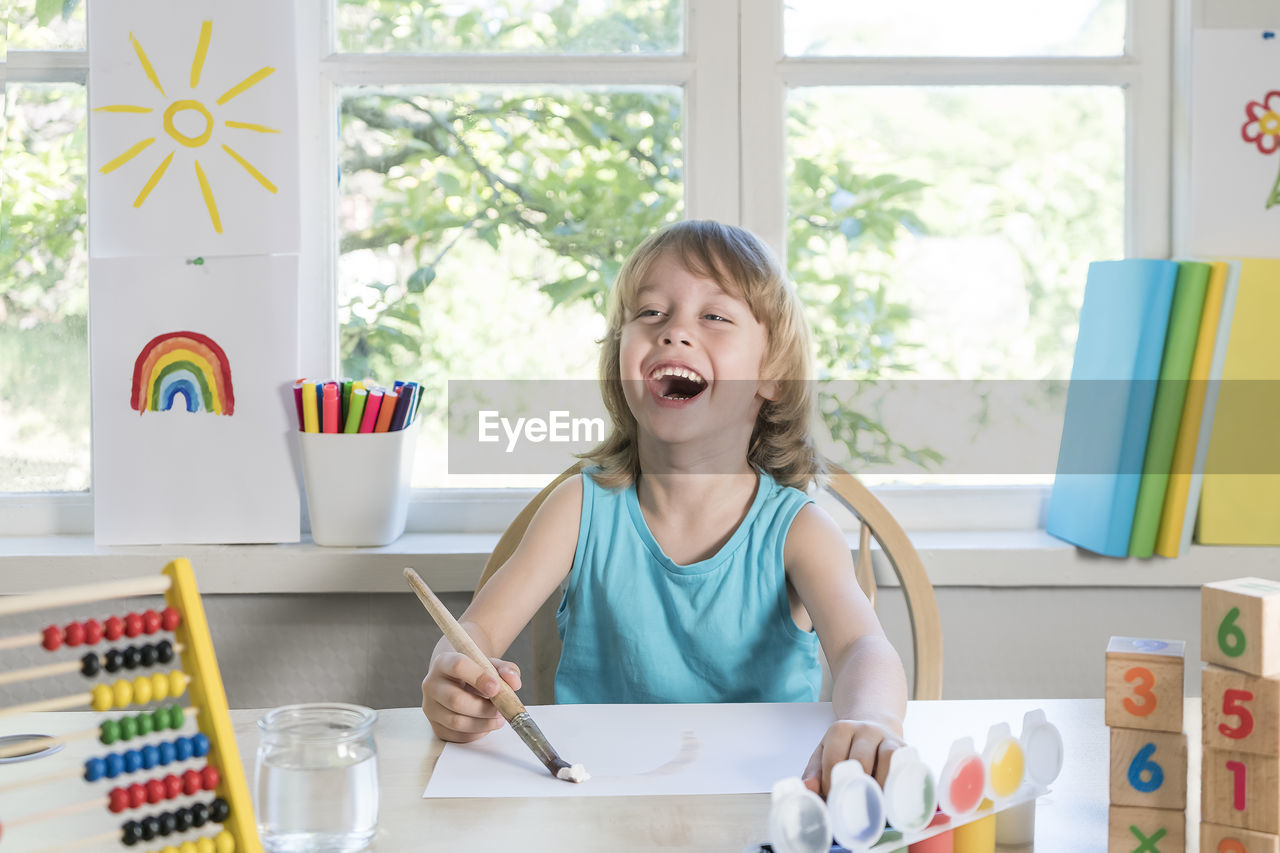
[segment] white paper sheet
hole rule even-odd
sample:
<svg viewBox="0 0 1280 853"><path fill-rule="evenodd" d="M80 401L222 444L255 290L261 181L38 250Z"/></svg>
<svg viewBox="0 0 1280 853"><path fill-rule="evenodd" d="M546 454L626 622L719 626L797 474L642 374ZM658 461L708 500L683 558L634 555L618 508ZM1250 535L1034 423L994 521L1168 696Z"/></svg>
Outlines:
<svg viewBox="0 0 1280 853"><path fill-rule="evenodd" d="M1280 168L1280 151L1264 154L1256 140L1266 128L1260 128L1258 107L1249 112L1251 102L1274 109L1280 105L1280 96L1268 100L1268 94L1280 90L1280 30L1267 39L1263 30L1198 29L1194 32L1191 107L1191 208L1188 219L1188 242L1190 254L1208 257L1274 257L1280 236L1280 205L1265 207ZM1270 148L1274 138L1263 141L1263 148Z"/></svg>
<svg viewBox="0 0 1280 853"><path fill-rule="evenodd" d="M199 267L177 259L135 258L91 259L90 330L95 516L95 540L101 544L256 543L298 542L300 501L291 437L297 428L291 385L297 374L297 256L211 258ZM157 410L148 405L136 410L132 384L142 358L159 336L179 332L207 337L222 352L185 358L203 377L216 376L225 365L234 397L211 408L202 398L188 411L188 397L203 398L197 377L154 365L148 373L160 387L173 391L185 381L195 394L176 393Z"/></svg>
<svg viewBox="0 0 1280 853"><path fill-rule="evenodd" d="M472 744L446 744L423 796L429 798L487 797L578 797L757 793L769 791L778 779L799 775L833 718L830 703L774 704L586 705L531 706L528 711L559 755L566 761L583 764L593 778L579 785L554 779L508 725Z"/></svg>
<svg viewBox="0 0 1280 853"><path fill-rule="evenodd" d="M90 72L89 155L90 255L95 256L165 254L189 257L222 254L290 253L299 251L299 144L293 0L94 0L88 6L88 29L93 48Z"/></svg>

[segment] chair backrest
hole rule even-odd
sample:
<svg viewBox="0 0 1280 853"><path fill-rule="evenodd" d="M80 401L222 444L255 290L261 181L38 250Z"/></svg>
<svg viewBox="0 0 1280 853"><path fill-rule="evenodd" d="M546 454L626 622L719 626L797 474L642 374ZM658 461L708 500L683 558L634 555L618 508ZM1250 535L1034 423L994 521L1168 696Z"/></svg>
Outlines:
<svg viewBox="0 0 1280 853"><path fill-rule="evenodd" d="M905 599L912 636L914 669L913 697L917 699L940 699L942 688L943 646L940 617L932 586L917 552L902 528L880 501L852 475L837 466L831 466L826 489L860 520L859 554L854 566L858 581L874 607L876 603L876 582L872 566L870 539L874 538L898 579ZM554 617L560 599L558 593L549 598L538 611L531 623L534 661L535 700L539 704L554 703L554 675L560 652L560 643ZM506 529L486 563L476 587L477 591L509 559L521 540L533 516L549 494L564 480L578 474L583 466L581 462L569 467L538 493L521 511Z"/></svg>

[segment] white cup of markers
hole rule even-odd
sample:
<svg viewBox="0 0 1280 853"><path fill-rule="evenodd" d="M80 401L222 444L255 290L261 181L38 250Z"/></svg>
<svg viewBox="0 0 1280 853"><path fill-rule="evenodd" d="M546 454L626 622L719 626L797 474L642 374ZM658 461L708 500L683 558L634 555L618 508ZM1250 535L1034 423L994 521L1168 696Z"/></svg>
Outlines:
<svg viewBox="0 0 1280 853"><path fill-rule="evenodd" d="M389 390L370 382L299 380L293 387L299 422L298 442L312 539L317 545L358 547L386 545L398 538L405 529L416 433L416 414L422 388L415 382L396 382Z"/></svg>

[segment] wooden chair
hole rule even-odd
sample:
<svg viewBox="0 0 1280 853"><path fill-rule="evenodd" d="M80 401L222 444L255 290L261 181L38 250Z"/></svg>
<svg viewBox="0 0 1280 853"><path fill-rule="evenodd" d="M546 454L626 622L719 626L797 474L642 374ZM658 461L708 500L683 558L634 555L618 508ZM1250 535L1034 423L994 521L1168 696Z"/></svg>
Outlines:
<svg viewBox="0 0 1280 853"><path fill-rule="evenodd" d="M870 539L875 538L898 579L904 594L912 633L914 669L913 697L917 699L941 699L943 651L940 617L933 589L918 554L902 528L878 499L849 473L832 465L826 489L860 520L860 545L855 570L859 584L875 607L876 601L876 583L872 567ZM563 592L557 591L539 609L531 622L534 666L535 702L548 705L554 702L554 676L560 653L560 642L554 616ZM546 498L562 481L579 473L583 463L577 463L566 470L540 491L521 511L506 529L486 563L476 588L477 592L510 557L520 542L533 516Z"/></svg>

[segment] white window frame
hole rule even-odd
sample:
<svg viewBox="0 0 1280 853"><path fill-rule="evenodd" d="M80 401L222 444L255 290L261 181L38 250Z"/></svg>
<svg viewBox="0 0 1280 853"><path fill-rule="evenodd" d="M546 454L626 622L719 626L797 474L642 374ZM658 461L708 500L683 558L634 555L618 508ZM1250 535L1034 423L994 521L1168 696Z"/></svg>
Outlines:
<svg viewBox="0 0 1280 853"><path fill-rule="evenodd" d="M1174 0L1128 0L1126 51L1123 56L1021 59L788 57L783 51L783 0L686 0L684 54L616 57L363 54L335 53L333 0L298 0L297 16L302 232L301 258L300 367L304 375L335 375L338 368L336 186L339 88L360 83L499 84L675 85L684 88L686 217L716 219L748 227L781 252L786 221L784 111L786 89L817 85L1111 85L1123 88L1126 100L1125 252L1130 255L1167 257L1170 249L1172 32ZM1032 529L1042 526L1047 486L972 487L894 486L875 490L907 528L917 530ZM502 529L533 493L528 489L422 489L413 491L409 531L469 533ZM92 496L80 494L0 495L0 535L85 534L92 530ZM87 51L13 51L0 60L0 82L87 82Z"/></svg>

